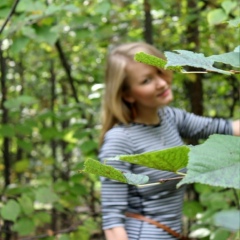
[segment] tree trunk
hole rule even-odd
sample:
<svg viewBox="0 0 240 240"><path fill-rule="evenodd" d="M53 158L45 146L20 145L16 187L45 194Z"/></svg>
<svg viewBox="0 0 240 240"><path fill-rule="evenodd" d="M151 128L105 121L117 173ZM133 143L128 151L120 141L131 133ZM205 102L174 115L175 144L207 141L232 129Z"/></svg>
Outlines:
<svg viewBox="0 0 240 240"><path fill-rule="evenodd" d="M152 23L151 6L148 0L144 0L144 11L145 15L144 24L144 38L147 43L152 44L153 44L153 38Z"/></svg>

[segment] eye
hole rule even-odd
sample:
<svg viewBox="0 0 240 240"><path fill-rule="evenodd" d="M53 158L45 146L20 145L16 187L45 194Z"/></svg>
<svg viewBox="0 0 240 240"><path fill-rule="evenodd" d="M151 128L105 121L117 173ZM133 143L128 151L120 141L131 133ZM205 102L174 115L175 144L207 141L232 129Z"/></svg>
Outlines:
<svg viewBox="0 0 240 240"><path fill-rule="evenodd" d="M152 79L151 78L148 78L144 79L141 83L141 84L145 84L150 83Z"/></svg>
<svg viewBox="0 0 240 240"><path fill-rule="evenodd" d="M162 70L161 69L157 69L157 74L160 75L164 74Z"/></svg>

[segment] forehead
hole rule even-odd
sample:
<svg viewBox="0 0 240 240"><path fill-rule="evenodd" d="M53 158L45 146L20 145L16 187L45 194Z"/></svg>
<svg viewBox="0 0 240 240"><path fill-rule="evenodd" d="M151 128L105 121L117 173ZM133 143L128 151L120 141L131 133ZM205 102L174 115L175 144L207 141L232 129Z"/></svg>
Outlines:
<svg viewBox="0 0 240 240"><path fill-rule="evenodd" d="M127 79L138 79L149 75L157 70L157 68L153 66L148 65L141 63L133 61L129 61L126 66L126 69Z"/></svg>

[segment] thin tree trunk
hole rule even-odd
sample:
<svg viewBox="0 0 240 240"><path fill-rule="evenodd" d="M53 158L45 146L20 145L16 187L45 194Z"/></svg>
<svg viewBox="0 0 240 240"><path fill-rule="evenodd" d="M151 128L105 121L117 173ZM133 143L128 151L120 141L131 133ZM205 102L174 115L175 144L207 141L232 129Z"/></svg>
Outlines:
<svg viewBox="0 0 240 240"><path fill-rule="evenodd" d="M145 15L144 24L144 38L147 43L152 44L153 44L153 32L152 27L153 29L152 23L151 6L148 0L144 0L144 11Z"/></svg>
<svg viewBox="0 0 240 240"><path fill-rule="evenodd" d="M196 0L189 0L188 2L187 0L188 5L187 7L189 16L193 16L191 22L189 22L186 33L187 43L189 46L190 44L194 47L188 49L195 52L199 52L199 16L200 12L198 6L198 1ZM196 114L199 115L203 115L203 94L202 75L200 74L196 74L195 79L195 81L191 82L190 81L186 82L186 85L191 105L191 111Z"/></svg>
<svg viewBox="0 0 240 240"><path fill-rule="evenodd" d="M6 81L7 67L6 60L3 54L2 47L2 43L0 40L0 58L1 78L1 89L2 99L1 103L2 117L2 123L3 125L8 123L8 110L9 109L5 108L4 104L7 100L7 88ZM10 140L8 137L4 137L3 140L3 147L2 151L3 151L4 172L4 190L11 182L10 177L11 171L10 146ZM4 221L3 232L5 232L5 240L10 240L12 235L11 231L10 226L11 223L8 221Z"/></svg>
<svg viewBox="0 0 240 240"><path fill-rule="evenodd" d="M54 113L55 104L56 96L56 78L54 68L54 63L52 60L50 63L50 69L51 93L51 109L53 115ZM56 164L57 154L56 155L57 148L57 144L55 140L51 140L51 144L52 156L54 160L52 172L52 176L53 184L57 179L57 168ZM55 233L57 230L57 211L54 207L52 210L51 217L51 228ZM51 124L54 129L55 125L55 119L53 116L52 121L52 123Z"/></svg>

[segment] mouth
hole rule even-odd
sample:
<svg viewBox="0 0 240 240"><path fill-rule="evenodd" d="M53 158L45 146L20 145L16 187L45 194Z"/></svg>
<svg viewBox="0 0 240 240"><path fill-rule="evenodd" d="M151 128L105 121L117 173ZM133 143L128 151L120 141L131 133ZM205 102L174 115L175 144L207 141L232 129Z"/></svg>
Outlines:
<svg viewBox="0 0 240 240"><path fill-rule="evenodd" d="M164 97L168 95L170 91L170 89L168 88L166 89L157 95L159 97Z"/></svg>

